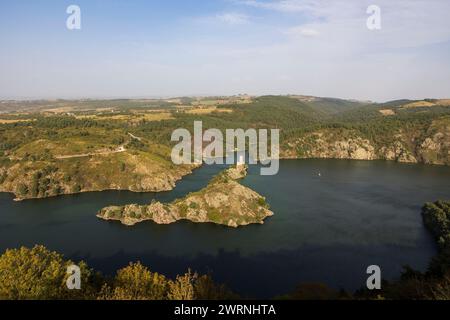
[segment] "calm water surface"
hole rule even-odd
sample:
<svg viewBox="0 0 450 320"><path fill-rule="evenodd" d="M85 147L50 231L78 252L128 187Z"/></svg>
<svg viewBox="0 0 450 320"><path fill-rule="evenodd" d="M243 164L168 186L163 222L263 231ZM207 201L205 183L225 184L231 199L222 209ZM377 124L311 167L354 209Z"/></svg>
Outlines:
<svg viewBox="0 0 450 320"><path fill-rule="evenodd" d="M31 246L38 243L60 252L72 259L85 260L93 267L109 274L133 261L139 260L154 270L170 276L186 271L189 267L200 272L210 272L217 281L226 283L234 290L244 295L264 298L291 291L299 282L322 282L334 287L354 290L365 284L367 265L380 264L384 278L391 279L398 277L404 264L423 271L436 251L433 240L422 224L420 209L424 202L450 198L450 167L401 164L377 161L315 160L285 160L280 162L280 173L275 176L259 176L259 167L252 167L243 183L266 197L276 215L266 220L266 224L235 229L209 224L182 222L166 226L147 222L131 227L126 227L116 222L106 222L96 218L95 213L104 206L134 203L145 204L152 200L169 201L205 186L211 177L224 167L205 166L181 181L173 191L162 193L100 192L29 201L14 202L11 194L0 194L0 251L22 245Z"/></svg>

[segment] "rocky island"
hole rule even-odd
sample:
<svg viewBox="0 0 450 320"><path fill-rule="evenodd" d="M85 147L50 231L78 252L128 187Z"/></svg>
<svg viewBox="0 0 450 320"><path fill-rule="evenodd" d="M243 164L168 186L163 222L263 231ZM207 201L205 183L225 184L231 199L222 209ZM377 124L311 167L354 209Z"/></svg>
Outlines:
<svg viewBox="0 0 450 320"><path fill-rule="evenodd" d="M233 227L237 227L252 224L263 224L265 218L273 215L264 197L247 187L241 185L238 181L247 175L247 166L230 167L213 178L206 187L197 192L191 193L185 197L166 204L155 201L148 205L140 205L132 204L124 206L110 206L99 211L97 217L106 220L116 220L127 226L132 226L140 222L150 220L158 224L170 224L180 220L189 220L196 223L213 223Z"/></svg>

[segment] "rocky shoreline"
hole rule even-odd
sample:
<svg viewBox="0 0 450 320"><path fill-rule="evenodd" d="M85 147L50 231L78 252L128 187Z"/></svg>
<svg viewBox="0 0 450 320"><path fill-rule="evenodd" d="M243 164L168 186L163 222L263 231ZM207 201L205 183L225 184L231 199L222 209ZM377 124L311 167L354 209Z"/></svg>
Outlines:
<svg viewBox="0 0 450 320"><path fill-rule="evenodd" d="M265 219L273 215L264 197L247 187L241 185L238 181L247 175L247 166L241 166L236 168L232 167L224 171L212 179L208 186L198 192L190 193L185 197L166 204L155 201L148 205L140 205L132 204L124 206L112 206L101 209L96 216L102 219L118 221L125 225L132 226L141 222L150 220L158 224L170 224L182 220L188 220L197 223L213 223L235 228L251 224L263 224Z"/></svg>
<svg viewBox="0 0 450 320"><path fill-rule="evenodd" d="M350 131L344 133L349 137L343 138L342 132L336 132L332 130L326 130L309 133L302 137L288 141L286 148L281 153L280 158L287 159L303 159L307 158L330 159L373 160L381 160L394 161L404 163L418 163L438 165L450 165L450 127L442 125L438 130L432 130L424 135L416 135L412 133L400 133L394 136L389 143L377 144Z"/></svg>
<svg viewBox="0 0 450 320"><path fill-rule="evenodd" d="M64 195L70 195L89 192L115 191L148 192L163 192L173 190L178 182L198 168L198 165L171 167L170 163L162 165L154 162L144 162L139 165L139 158L133 159L137 164L122 172L119 164L115 164L103 174L95 174L97 168L105 168L106 157L97 157L85 161L82 169L77 169L76 174L66 165L69 160L62 160L58 162L34 162L30 161L17 163L7 168L0 168L0 192L11 193L15 196L14 201L49 198Z"/></svg>

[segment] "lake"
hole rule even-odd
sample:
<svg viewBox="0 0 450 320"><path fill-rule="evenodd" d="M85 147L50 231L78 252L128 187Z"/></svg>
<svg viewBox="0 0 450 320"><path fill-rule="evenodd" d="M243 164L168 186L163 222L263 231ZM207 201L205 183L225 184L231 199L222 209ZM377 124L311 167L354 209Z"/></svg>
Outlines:
<svg viewBox="0 0 450 320"><path fill-rule="evenodd" d="M424 202L450 198L450 167L375 161L319 160L281 160L279 174L275 176L260 176L258 166L250 166L249 175L241 182L265 196L275 214L262 225L254 225L235 229L209 224L196 224L185 221L170 225L157 225L152 222L145 222L132 227L126 227L117 222L100 221L95 215L98 210L106 205L145 204L152 200L169 201L206 186L210 178L225 166L204 166L182 180L173 191L161 193L136 193L120 191L96 192L45 199L14 202L13 195L0 193L0 251L25 245L42 244L76 261L83 259L91 266L107 274L127 265L129 261L140 261L155 271L172 277L190 268L201 273L211 273L217 282L223 282L243 296L266 298L291 291L301 282L320 282L336 288L342 288L353 291L364 285L367 278L366 269L369 265L380 265L384 279L398 278L404 264L423 271L437 251L432 237L423 226L420 209Z"/></svg>

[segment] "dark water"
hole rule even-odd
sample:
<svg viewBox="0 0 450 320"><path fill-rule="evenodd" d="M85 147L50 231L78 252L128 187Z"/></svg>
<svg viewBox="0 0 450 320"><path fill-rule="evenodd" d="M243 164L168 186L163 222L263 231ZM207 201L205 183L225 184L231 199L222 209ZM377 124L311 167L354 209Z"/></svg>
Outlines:
<svg viewBox="0 0 450 320"><path fill-rule="evenodd" d="M420 209L424 202L450 198L450 167L399 164L388 162L374 162L335 160L281 160L279 175L260 177L258 167L252 167L243 183L266 197L276 215L268 219L266 224L235 229L209 224L197 224L182 222L167 226L146 222L129 228L118 223L99 220L95 217L97 210L110 204L147 203L153 199L169 201L203 187L222 168L205 166L180 182L173 192L154 194L150 193L112 192L92 193L48 199L13 202L10 194L0 194L0 251L22 245L31 246L38 243L60 252L72 259L84 259L93 267L109 274L131 261L141 261L154 270L170 276L186 271L189 267L200 272L211 272L216 280L226 283L237 292L254 297L268 297L291 291L299 282L322 282L334 287L354 290L365 284L367 265L381 265L383 278L391 279L398 277L404 264L423 271L436 251L433 240L422 225Z"/></svg>

